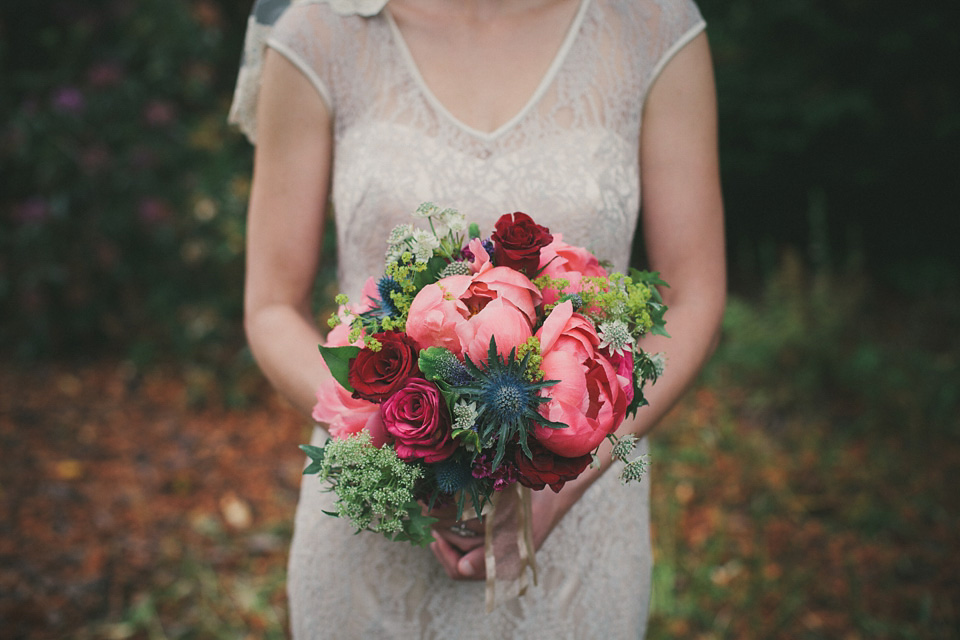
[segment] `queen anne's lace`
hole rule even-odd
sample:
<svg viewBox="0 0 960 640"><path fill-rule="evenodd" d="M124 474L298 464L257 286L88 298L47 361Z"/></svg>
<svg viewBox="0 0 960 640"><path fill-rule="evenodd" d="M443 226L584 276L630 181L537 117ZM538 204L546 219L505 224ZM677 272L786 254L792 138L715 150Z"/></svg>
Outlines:
<svg viewBox="0 0 960 640"><path fill-rule="evenodd" d="M425 201L456 208L488 234L501 214L520 210L564 236L564 241L590 249L622 271L628 264L640 204L639 145L642 108L647 92L666 60L704 27L693 0L583 0L567 42L536 96L512 121L491 134L473 130L453 118L426 89L387 10L368 18L337 15L332 4L315 0L295 0L269 35L269 45L292 61L308 78L334 115L335 138L333 192L336 218L340 289L358 300L365 278L382 273L389 232ZM614 469L594 484L562 520L537 555L541 586L485 615L483 583L450 581L430 552L369 535L354 536L349 525L321 513L333 505L312 476L304 479L290 562L289 586L293 630L297 638L636 638L643 635L650 584L648 482L621 488ZM233 113L249 133L255 129L249 73L246 92L239 89Z"/></svg>

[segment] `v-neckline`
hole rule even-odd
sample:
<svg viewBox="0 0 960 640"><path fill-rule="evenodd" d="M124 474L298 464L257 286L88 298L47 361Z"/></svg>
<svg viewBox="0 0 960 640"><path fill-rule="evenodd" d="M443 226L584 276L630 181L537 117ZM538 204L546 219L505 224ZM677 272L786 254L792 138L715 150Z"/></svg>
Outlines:
<svg viewBox="0 0 960 640"><path fill-rule="evenodd" d="M590 0L579 0L580 4L560 47L537 87L523 107L512 117L492 131L486 132L468 125L450 111L436 96L425 81L401 31L395 21L387 6L383 12L408 71L413 78L422 94L435 110L459 129L486 142L491 142L510 130L525 117L536 105L547 91L565 60L580 31L582 22Z"/></svg>

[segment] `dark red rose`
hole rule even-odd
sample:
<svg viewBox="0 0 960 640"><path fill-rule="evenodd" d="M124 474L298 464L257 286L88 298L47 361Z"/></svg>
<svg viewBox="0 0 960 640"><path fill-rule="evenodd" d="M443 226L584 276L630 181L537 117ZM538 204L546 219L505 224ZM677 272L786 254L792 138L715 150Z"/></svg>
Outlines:
<svg viewBox="0 0 960 640"><path fill-rule="evenodd" d="M560 456L548 450L537 441L531 438L527 440L533 458L528 458L521 448L517 448L515 459L519 484L535 490L542 490L547 484L555 492L559 492L565 483L578 477L591 462L592 457L589 453L578 457L572 458Z"/></svg>
<svg viewBox="0 0 960 640"><path fill-rule="evenodd" d="M552 243L553 237L547 228L537 224L526 213L503 214L496 223L492 238L495 242L495 265L506 266L517 270L532 278L538 269L540 258L540 249Z"/></svg>
<svg viewBox="0 0 960 640"><path fill-rule="evenodd" d="M377 403L381 402L403 386L409 378L419 375L417 346L415 342L405 332L380 332L373 336L383 345L378 352L364 347L350 362L348 380L354 391L354 397Z"/></svg>
<svg viewBox="0 0 960 640"><path fill-rule="evenodd" d="M457 442L453 440L449 415L446 404L438 389L433 383L421 378L410 378L399 390L384 401L381 406L381 415L385 428L394 438L394 444L397 455L403 460L423 459L426 463L433 463L449 458L457 447Z"/></svg>

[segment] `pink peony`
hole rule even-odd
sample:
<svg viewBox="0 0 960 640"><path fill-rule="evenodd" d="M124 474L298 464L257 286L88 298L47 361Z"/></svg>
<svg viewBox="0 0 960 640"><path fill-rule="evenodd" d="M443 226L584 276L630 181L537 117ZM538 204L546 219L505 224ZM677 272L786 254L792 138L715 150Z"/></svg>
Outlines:
<svg viewBox="0 0 960 640"><path fill-rule="evenodd" d="M541 342L542 366L547 380L559 380L558 384L545 388L544 393L552 399L540 408L540 413L550 420L567 424L567 428L557 429L535 426L534 435L541 444L558 455L573 458L587 454L598 446L607 434L613 433L623 421L628 403L616 370L609 360L595 349L600 341L591 323L583 317L572 312L572 302L566 301L557 306L546 319L537 335Z"/></svg>
<svg viewBox="0 0 960 640"><path fill-rule="evenodd" d="M384 401L381 406L381 414L385 428L393 437L397 454L402 460L422 459L428 463L438 462L449 457L457 447L456 441L452 439L450 421L446 404L439 391L433 383L420 378L409 378L405 385Z"/></svg>
<svg viewBox="0 0 960 640"><path fill-rule="evenodd" d="M378 447L391 440L389 434L385 431L378 404L361 399L355 398L334 379L330 376L318 389L316 395L317 401L312 412L313 419L325 425L333 438L345 438L364 430L370 433L372 443ZM349 324L340 324L328 333L325 342L326 346L344 346L348 345ZM353 344L362 347L362 338Z"/></svg>
<svg viewBox="0 0 960 640"><path fill-rule="evenodd" d="M460 357L467 355L475 362L486 362L491 336L495 338L498 352L505 356L514 348L526 341L532 334L532 328L536 318L536 308L541 302L540 292L523 274L506 267L492 267L488 262L479 272L471 276L461 275L447 277L423 288L413 300L406 325L406 332L414 339L421 350L433 346L445 347Z"/></svg>
<svg viewBox="0 0 960 640"><path fill-rule="evenodd" d="M329 378L318 390L316 395L317 401L313 409L312 416L317 422L325 425L332 437L342 439L366 430L370 435L372 444L379 448L392 439L385 429L378 404L355 398L335 380Z"/></svg>
<svg viewBox="0 0 960 640"><path fill-rule="evenodd" d="M562 290L562 293L579 293L582 289L582 278L587 277L604 277L608 275L595 256L585 249L562 242L562 234L554 234L552 242L541 250L540 261L541 274L556 278L568 280L570 284ZM559 296L558 291L547 289L543 293L545 304L552 304Z"/></svg>
<svg viewBox="0 0 960 640"><path fill-rule="evenodd" d="M470 262L470 267L471 273L475 274L481 270L483 266L490 263L490 256L485 248L481 239L477 238L472 238L468 245L468 250L473 259Z"/></svg>

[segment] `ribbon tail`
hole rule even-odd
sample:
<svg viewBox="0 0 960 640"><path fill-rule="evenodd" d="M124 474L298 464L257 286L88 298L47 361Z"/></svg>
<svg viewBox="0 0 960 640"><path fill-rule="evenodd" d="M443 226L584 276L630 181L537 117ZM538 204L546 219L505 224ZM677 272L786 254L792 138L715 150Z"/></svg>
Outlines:
<svg viewBox="0 0 960 640"><path fill-rule="evenodd" d="M486 612L491 614L495 605L495 594L496 564L494 548L494 522L496 507L499 497L496 493L491 498L489 512L485 514L485 533L484 548L485 558L486 580L485 601L486 599Z"/></svg>
<svg viewBox="0 0 960 640"><path fill-rule="evenodd" d="M525 565L530 567L534 586L538 585L537 576L537 568L532 531L533 518L532 515L532 501L531 490L527 487L521 487L521 519L525 524L521 532L521 538L529 554L529 560ZM526 578L526 570L522 573Z"/></svg>

